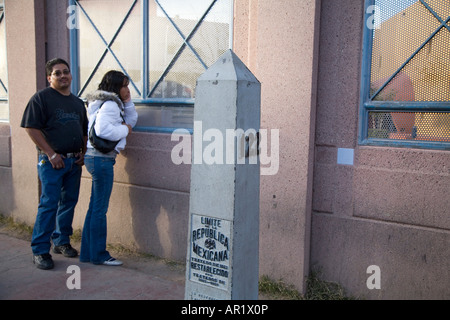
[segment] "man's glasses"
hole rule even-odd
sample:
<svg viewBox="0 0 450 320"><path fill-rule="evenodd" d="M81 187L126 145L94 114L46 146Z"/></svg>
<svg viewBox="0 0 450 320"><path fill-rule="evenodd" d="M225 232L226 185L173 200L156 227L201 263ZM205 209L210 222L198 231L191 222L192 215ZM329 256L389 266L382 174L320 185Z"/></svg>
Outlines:
<svg viewBox="0 0 450 320"><path fill-rule="evenodd" d="M68 75L70 74L70 71L68 70L63 70L62 72L60 71L56 71L51 74L56 77L60 77L63 75L61 74Z"/></svg>

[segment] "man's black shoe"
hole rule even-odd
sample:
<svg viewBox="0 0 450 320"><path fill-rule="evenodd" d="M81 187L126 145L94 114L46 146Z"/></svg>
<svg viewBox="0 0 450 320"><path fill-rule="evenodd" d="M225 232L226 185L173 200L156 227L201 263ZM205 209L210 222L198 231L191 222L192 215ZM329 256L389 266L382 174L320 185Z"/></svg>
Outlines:
<svg viewBox="0 0 450 320"><path fill-rule="evenodd" d="M78 254L77 250L73 248L70 244L63 244L65 245L58 246L54 246L53 248L53 252L57 254L63 254L63 256L68 257L76 257Z"/></svg>
<svg viewBox="0 0 450 320"><path fill-rule="evenodd" d="M33 262L36 266L36 267L40 269L47 270L54 268L54 263L50 254L44 254L40 255L33 255Z"/></svg>

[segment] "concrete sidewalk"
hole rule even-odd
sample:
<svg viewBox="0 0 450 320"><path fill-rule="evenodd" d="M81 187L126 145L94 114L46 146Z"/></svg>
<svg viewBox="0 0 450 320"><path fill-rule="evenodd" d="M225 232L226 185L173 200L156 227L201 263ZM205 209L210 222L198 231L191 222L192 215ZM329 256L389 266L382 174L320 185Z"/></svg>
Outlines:
<svg viewBox="0 0 450 320"><path fill-rule="evenodd" d="M0 233L0 300L180 300L184 299L184 268L177 266L171 266L159 260L150 258L113 255L123 261L124 265L119 267L99 266L88 263L81 263L78 258L66 258L59 254L51 253L56 267L51 270L41 270L36 268L32 261L32 255L29 241L19 239L4 233ZM81 282L81 289L68 289L66 282L73 274L67 270L70 265L75 265L80 268ZM75 248L80 249L74 244Z"/></svg>

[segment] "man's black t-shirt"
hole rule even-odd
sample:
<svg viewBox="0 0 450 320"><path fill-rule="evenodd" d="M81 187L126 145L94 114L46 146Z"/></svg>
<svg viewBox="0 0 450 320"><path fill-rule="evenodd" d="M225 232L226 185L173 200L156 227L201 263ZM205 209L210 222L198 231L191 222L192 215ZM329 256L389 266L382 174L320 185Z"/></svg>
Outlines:
<svg viewBox="0 0 450 320"><path fill-rule="evenodd" d="M46 140L55 152L59 154L73 153L80 152L84 144L84 138L87 134L88 122L86 110L83 101L72 94L68 96L63 95L51 87L49 87L36 93L30 100L24 112L21 124L21 127L39 129L41 130Z"/></svg>

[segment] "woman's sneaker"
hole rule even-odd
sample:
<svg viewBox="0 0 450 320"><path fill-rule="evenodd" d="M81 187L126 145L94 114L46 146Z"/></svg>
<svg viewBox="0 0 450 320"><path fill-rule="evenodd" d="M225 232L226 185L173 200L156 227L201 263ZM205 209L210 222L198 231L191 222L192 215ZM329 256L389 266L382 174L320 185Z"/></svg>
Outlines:
<svg viewBox="0 0 450 320"><path fill-rule="evenodd" d="M103 265L114 266L120 266L124 263L121 261L116 259L111 257L111 258L103 262Z"/></svg>

